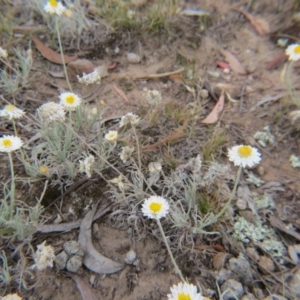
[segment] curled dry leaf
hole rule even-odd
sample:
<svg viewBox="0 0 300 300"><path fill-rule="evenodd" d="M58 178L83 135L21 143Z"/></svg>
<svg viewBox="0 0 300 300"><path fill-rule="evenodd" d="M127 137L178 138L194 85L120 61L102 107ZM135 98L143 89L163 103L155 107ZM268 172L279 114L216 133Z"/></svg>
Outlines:
<svg viewBox="0 0 300 300"><path fill-rule="evenodd" d="M224 95L224 91L222 91L222 92L219 99L217 103L209 115L203 120L202 119L202 123L206 124L210 124L215 123L218 119L218 117L221 111L223 110L224 106L224 99L225 99Z"/></svg>
<svg viewBox="0 0 300 300"><path fill-rule="evenodd" d="M82 299L83 300L99 300L99 299L94 292L90 285L85 282L82 278L75 274L71 274L72 279L74 280L81 295Z"/></svg>
<svg viewBox="0 0 300 300"><path fill-rule="evenodd" d="M96 210L96 206L93 210L89 211L81 222L79 238L78 238L80 246L84 253L83 264L90 270L99 274L110 274L115 273L119 271L124 268L124 264L114 261L104 256L97 251L94 247L92 243L91 230L93 217Z"/></svg>
<svg viewBox="0 0 300 300"><path fill-rule="evenodd" d="M43 57L52 62L58 64L63 64L62 58L61 54L58 53L54 51L48 47L43 44L39 39L33 36L31 38L32 40L35 44L37 48ZM73 56L70 56L64 55L64 59L66 64L67 64L77 59L78 55L77 54Z"/></svg>
<svg viewBox="0 0 300 300"><path fill-rule="evenodd" d="M222 54L225 58L226 60L229 64L231 69L235 72L239 74L246 74L247 72L245 68L244 68L236 57L228 51L221 48L220 49L220 50Z"/></svg>

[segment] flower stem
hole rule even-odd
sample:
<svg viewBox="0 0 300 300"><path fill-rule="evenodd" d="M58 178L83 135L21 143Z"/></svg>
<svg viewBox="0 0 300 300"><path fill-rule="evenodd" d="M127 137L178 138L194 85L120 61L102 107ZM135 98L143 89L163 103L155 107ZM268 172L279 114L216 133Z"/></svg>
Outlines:
<svg viewBox="0 0 300 300"><path fill-rule="evenodd" d="M18 136L16 125L14 120L12 117L12 122L14 130L15 136Z"/></svg>
<svg viewBox="0 0 300 300"><path fill-rule="evenodd" d="M10 218L14 217L13 216L14 209L15 203L15 183L14 170L12 156L11 152L8 152L10 164L11 178L11 182L10 199Z"/></svg>
<svg viewBox="0 0 300 300"><path fill-rule="evenodd" d="M187 282L187 280L185 280L180 269L179 268L174 258L169 245L163 229L161 223L159 219L156 219L157 223L159 228L165 244L167 249L172 262L174 266L176 272L179 276L182 281L183 282Z"/></svg>
<svg viewBox="0 0 300 300"><path fill-rule="evenodd" d="M299 107L300 103L298 98L297 97L295 93L295 88L294 90L292 79L293 61L291 61L287 63L285 67L286 69L285 75L285 79L287 86L289 94L293 102Z"/></svg>
<svg viewBox="0 0 300 300"><path fill-rule="evenodd" d="M136 141L137 147L138 160L139 168L140 172L142 170L141 167L141 162L140 149L139 140L137 135L136 130L134 125L131 125L133 130Z"/></svg>
<svg viewBox="0 0 300 300"><path fill-rule="evenodd" d="M235 182L234 187L231 193L230 197L228 201L224 206L220 212L214 217L214 221L215 220L217 221L225 212L228 208L231 203L232 200L236 192L237 188L239 182L242 169L242 166L240 166L238 170Z"/></svg>
<svg viewBox="0 0 300 300"><path fill-rule="evenodd" d="M58 18L56 18L56 27L58 39L60 51L62 59L64 71L65 73L67 83L70 91L72 92L72 88L70 83L69 80L67 72L65 60L64 56L63 51L61 40L59 28L58 22Z"/></svg>

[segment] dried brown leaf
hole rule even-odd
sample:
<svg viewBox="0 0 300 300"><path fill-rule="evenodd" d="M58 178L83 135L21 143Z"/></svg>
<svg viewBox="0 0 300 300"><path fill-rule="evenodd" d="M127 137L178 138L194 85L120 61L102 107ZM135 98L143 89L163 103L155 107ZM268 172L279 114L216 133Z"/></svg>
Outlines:
<svg viewBox="0 0 300 300"><path fill-rule="evenodd" d="M96 295L93 290L82 278L75 274L74 275L72 274L71 276L72 278L75 282L83 300L99 300L99 299Z"/></svg>
<svg viewBox="0 0 300 300"><path fill-rule="evenodd" d="M35 44L37 48L43 57L52 62L58 64L63 64L62 58L61 54L58 53L54 51L46 46L37 38L33 36L31 38L32 40ZM70 56L64 55L64 59L66 64L71 62L77 59L78 55L77 54L73 56Z"/></svg>
<svg viewBox="0 0 300 300"><path fill-rule="evenodd" d="M213 265L216 270L219 270L224 267L225 264L227 259L230 255L229 254L224 252L219 252L221 253L218 253L214 256L213 261Z"/></svg>
<svg viewBox="0 0 300 300"><path fill-rule="evenodd" d="M285 225L281 220L274 216L270 216L269 219L270 222L272 226L292 236L298 240L300 240L300 234L295 231L292 229L287 229Z"/></svg>
<svg viewBox="0 0 300 300"><path fill-rule="evenodd" d="M232 10L239 12L245 16L254 28L259 35L264 35L270 33L270 30L269 25L267 21L261 18L253 16L252 15L237 7L233 7Z"/></svg>
<svg viewBox="0 0 300 300"><path fill-rule="evenodd" d="M220 50L222 54L223 55L233 71L239 74L246 74L247 72L236 57L228 51L221 48L220 49Z"/></svg>
<svg viewBox="0 0 300 300"><path fill-rule="evenodd" d="M289 245L288 247L288 251L289 255L292 260L294 264L298 264L299 262L298 253L293 245Z"/></svg>
<svg viewBox="0 0 300 300"><path fill-rule="evenodd" d="M223 90L220 96L218 101L213 109L209 115L203 120L202 119L202 123L206 124L210 124L215 123L218 119L218 117L221 111L223 110L224 106L224 102L225 98L224 96L224 92Z"/></svg>
<svg viewBox="0 0 300 300"><path fill-rule="evenodd" d="M125 102L129 102L128 98L127 97L123 91L118 87L114 84L113 85L114 90L118 93L117 94L121 96Z"/></svg>
<svg viewBox="0 0 300 300"><path fill-rule="evenodd" d="M96 273L101 274L110 274L115 273L119 271L124 268L124 264L114 261L104 256L97 251L94 247L92 243L92 235L91 230L93 217L95 213L96 207L94 209L88 212L84 218L81 223L79 236L78 240L81 248L84 252L83 263L87 268Z"/></svg>
<svg viewBox="0 0 300 300"><path fill-rule="evenodd" d="M75 71L75 73L79 75L80 74L85 73L87 74L93 72L95 66L94 65L90 60L84 59L76 59L68 64L68 68L69 68Z"/></svg>

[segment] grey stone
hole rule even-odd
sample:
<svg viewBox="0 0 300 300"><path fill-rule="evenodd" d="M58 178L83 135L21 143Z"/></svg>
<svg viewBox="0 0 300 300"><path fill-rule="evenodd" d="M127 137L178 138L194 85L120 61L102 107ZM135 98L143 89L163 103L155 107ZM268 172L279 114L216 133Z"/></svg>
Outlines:
<svg viewBox="0 0 300 300"><path fill-rule="evenodd" d="M223 268L223 269L220 270L217 274L217 280L219 284L223 284L225 282L231 277L232 273L231 271Z"/></svg>
<svg viewBox="0 0 300 300"><path fill-rule="evenodd" d="M55 261L56 267L59 269L63 269L67 266L66 265L68 258L68 256L66 252L64 251L60 252L57 256L56 254Z"/></svg>
<svg viewBox="0 0 300 300"><path fill-rule="evenodd" d="M84 253L83 252L81 249L78 241L68 241L64 243L63 247L65 251L68 255L72 255L76 254L82 256L83 256Z"/></svg>
<svg viewBox="0 0 300 300"><path fill-rule="evenodd" d="M130 264L132 264L136 259L136 252L133 250L129 250L131 251L127 252L125 260L125 263Z"/></svg>
<svg viewBox="0 0 300 300"><path fill-rule="evenodd" d="M233 272L235 276L234 277L242 282L243 284L248 285L253 281L253 277L251 272L251 268L249 263L246 259L242 258L231 258L229 261L229 269Z"/></svg>
<svg viewBox="0 0 300 300"><path fill-rule="evenodd" d="M78 271L82 266L83 257L79 255L74 255L72 256L71 256L67 263L66 268L68 271L72 272L77 273Z"/></svg>
<svg viewBox="0 0 300 300"><path fill-rule="evenodd" d="M244 292L244 291L243 287L241 283L233 279L230 279L224 283L221 287L221 291L223 292L221 299L224 300L230 300L239 299L243 296Z"/></svg>

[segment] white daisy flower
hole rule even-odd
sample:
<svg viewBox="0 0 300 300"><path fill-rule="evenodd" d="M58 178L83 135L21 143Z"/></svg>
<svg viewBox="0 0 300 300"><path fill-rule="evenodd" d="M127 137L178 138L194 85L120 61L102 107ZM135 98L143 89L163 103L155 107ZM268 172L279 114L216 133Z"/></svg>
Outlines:
<svg viewBox="0 0 300 300"><path fill-rule="evenodd" d="M66 9L65 6L62 5L62 3L55 0L49 0L45 6L44 5L44 9L47 13L52 14L59 15L59 16L64 13Z"/></svg>
<svg viewBox="0 0 300 300"><path fill-rule="evenodd" d="M171 290L171 294L167 294L168 300L204 300L205 298L199 293L197 293L197 287L192 284L184 283L183 284L182 282L177 285L173 285L170 290Z"/></svg>
<svg viewBox="0 0 300 300"><path fill-rule="evenodd" d="M58 104L54 102L49 102L44 104L38 108L37 113L39 117L42 122L49 123L59 121L64 121L65 119L65 112L62 106L63 105Z"/></svg>
<svg viewBox="0 0 300 300"><path fill-rule="evenodd" d="M6 50L1 47L0 48L0 58L7 58L8 56L8 54Z"/></svg>
<svg viewBox="0 0 300 300"><path fill-rule="evenodd" d="M293 44L289 46L288 46L285 52L286 54L289 58L289 60L294 61L296 61L300 59L300 44Z"/></svg>
<svg viewBox="0 0 300 300"><path fill-rule="evenodd" d="M83 75L81 78L78 74L77 76L78 82L86 85L95 84L100 84L101 80L101 76L99 72L96 70L91 73L87 74L83 73Z"/></svg>
<svg viewBox="0 0 300 300"><path fill-rule="evenodd" d="M18 294L14 293L15 294L9 294L1 298L3 300L22 300L22 299Z"/></svg>
<svg viewBox="0 0 300 300"><path fill-rule="evenodd" d="M122 150L120 154L118 155L120 155L120 159L121 159L123 163L125 163L130 159L132 154L134 150L134 148L133 147L125 146L126 147L122 147Z"/></svg>
<svg viewBox="0 0 300 300"><path fill-rule="evenodd" d="M20 138L16 136L11 136L5 135L1 138L0 139L0 152L6 152L8 153L16 150L20 148L23 144L23 143Z"/></svg>
<svg viewBox="0 0 300 300"><path fill-rule="evenodd" d="M37 250L34 255L34 259L35 263L31 268L33 269L35 268L39 270L43 270L47 268L48 267L53 267L53 262L55 258L54 250L52 246L47 246L45 245L46 241L43 242L43 243L37 246Z"/></svg>
<svg viewBox="0 0 300 300"><path fill-rule="evenodd" d="M2 117L6 116L10 119L9 120L13 119L17 119L20 118L25 115L25 112L23 110L19 109L15 106L11 104L9 104L5 106L4 109L0 110L0 116Z"/></svg>
<svg viewBox="0 0 300 300"><path fill-rule="evenodd" d="M80 97L77 95L71 92L65 92L59 95L60 101L60 103L65 109L70 110L74 110L80 105L81 101Z"/></svg>
<svg viewBox="0 0 300 300"><path fill-rule="evenodd" d="M118 137L118 132L114 130L109 131L106 135L105 133L105 139L109 141L116 141Z"/></svg>
<svg viewBox="0 0 300 300"><path fill-rule="evenodd" d="M235 146L231 148L228 150L228 154L229 160L233 162L235 166L241 166L245 167L247 166L252 167L256 164L258 164L261 160L261 155L256 148L250 146L244 145L238 145L240 146Z"/></svg>
<svg viewBox="0 0 300 300"><path fill-rule="evenodd" d="M166 216L168 214L169 210L169 205L168 201L164 198L159 196L151 196L151 197L145 200L142 206L142 212L144 216L153 219L159 219Z"/></svg>
<svg viewBox="0 0 300 300"><path fill-rule="evenodd" d="M122 127L128 124L130 124L134 126L137 125L137 124L140 120L140 118L136 115L131 112L128 113L124 116L122 116L119 127Z"/></svg>

